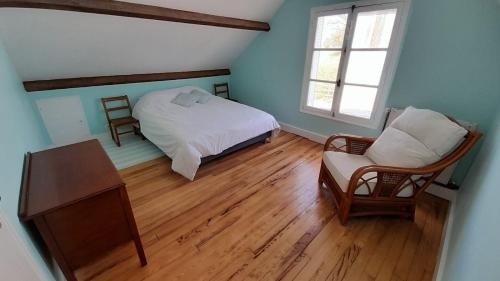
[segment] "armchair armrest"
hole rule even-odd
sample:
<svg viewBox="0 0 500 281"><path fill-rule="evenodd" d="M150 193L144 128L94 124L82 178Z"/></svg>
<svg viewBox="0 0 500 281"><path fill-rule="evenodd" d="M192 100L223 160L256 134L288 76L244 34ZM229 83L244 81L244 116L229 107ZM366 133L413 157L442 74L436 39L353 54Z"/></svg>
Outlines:
<svg viewBox="0 0 500 281"><path fill-rule="evenodd" d="M352 174L347 191L347 195L352 198L356 190L363 185L370 189L370 197L388 197L395 198L404 187L412 186L413 190L413 197L417 196L421 193L434 181L436 177L440 175L442 171L463 157L471 149L481 136L479 132L469 132L466 136L464 142L452 152L437 162L420 168L407 168L376 165L361 167ZM367 181L377 179L376 187L372 191Z"/></svg>
<svg viewBox="0 0 500 281"><path fill-rule="evenodd" d="M334 135L329 137L324 146L324 151L332 151L343 152L351 154L356 154L360 155L364 154L367 149L372 145L375 140L375 138L350 135Z"/></svg>
<svg viewBox="0 0 500 281"><path fill-rule="evenodd" d="M395 198L404 189L411 186L413 190L411 198L418 195L428 187L441 172L445 169L445 165L438 165L441 161L437 162L437 163L420 168L406 168L386 166L376 165L372 165L359 168L352 174L347 191L348 196L352 197L357 189L364 185L370 192L370 197L380 197ZM377 182L374 188L371 188L367 181L376 179Z"/></svg>

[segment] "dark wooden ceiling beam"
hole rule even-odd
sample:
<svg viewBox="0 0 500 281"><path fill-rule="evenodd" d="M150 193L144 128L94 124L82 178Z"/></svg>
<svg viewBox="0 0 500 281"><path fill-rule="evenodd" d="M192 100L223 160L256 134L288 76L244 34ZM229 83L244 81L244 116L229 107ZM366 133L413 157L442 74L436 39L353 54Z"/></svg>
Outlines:
<svg viewBox="0 0 500 281"><path fill-rule="evenodd" d="M269 23L228 17L219 16L155 6L126 2L107 0L0 0L0 7L29 8L71 11L76 12L90 13L129 17L194 24L223 27L248 30L265 31L270 31L270 27Z"/></svg>
<svg viewBox="0 0 500 281"><path fill-rule="evenodd" d="M164 73L142 74L124 75L110 76L88 77L61 79L49 80L27 81L23 83L26 90L28 92L51 90L73 88L97 86L135 83L174 80L196 78L229 75L231 71L228 69L219 69L215 70L192 71L184 72L174 72Z"/></svg>

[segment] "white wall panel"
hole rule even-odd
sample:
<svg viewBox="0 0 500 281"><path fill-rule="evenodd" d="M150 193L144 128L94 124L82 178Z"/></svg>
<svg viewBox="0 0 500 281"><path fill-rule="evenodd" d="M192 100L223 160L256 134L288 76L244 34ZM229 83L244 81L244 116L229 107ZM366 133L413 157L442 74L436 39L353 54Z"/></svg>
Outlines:
<svg viewBox="0 0 500 281"><path fill-rule="evenodd" d="M83 107L79 96L70 96L66 97L60 97L36 100L36 102L45 126L54 145L64 145L78 142L84 140L89 139L91 134L87 123L87 119L83 110Z"/></svg>

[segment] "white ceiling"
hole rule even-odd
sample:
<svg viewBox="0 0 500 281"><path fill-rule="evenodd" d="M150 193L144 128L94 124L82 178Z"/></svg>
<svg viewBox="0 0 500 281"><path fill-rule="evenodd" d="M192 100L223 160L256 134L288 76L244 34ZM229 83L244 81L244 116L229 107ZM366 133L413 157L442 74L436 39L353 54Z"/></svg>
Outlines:
<svg viewBox="0 0 500 281"><path fill-rule="evenodd" d="M9 8L0 10L0 38L23 81L93 76L182 71L228 68L259 32L225 28L102 15L46 10ZM127 0L134 2L205 13L263 21L269 21L284 0L203 0Z"/></svg>

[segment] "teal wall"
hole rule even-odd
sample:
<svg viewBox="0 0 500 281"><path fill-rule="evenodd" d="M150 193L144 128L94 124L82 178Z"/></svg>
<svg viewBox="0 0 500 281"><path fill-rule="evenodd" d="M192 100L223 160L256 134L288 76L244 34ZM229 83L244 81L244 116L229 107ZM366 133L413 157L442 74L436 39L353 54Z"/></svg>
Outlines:
<svg viewBox="0 0 500 281"><path fill-rule="evenodd" d="M79 96L81 100L91 133L96 134L107 132L107 121L99 98L106 97L124 95L128 95L132 105L142 96L152 91L187 86L197 86L213 93L213 83L229 82L230 76L219 76L212 77L167 81L127 84L67 89L34 92L29 95L31 100L40 124L44 131L44 136L48 139L48 134L45 129L40 115L36 105L36 100L55 97L74 96Z"/></svg>
<svg viewBox="0 0 500 281"><path fill-rule="evenodd" d="M2 181L0 188L0 208L4 211L16 228L20 237L25 241L46 275L47 280L54 279L53 274L58 275L58 269L50 262L45 262L26 230L19 222L17 215L18 202L21 180L23 157L27 151L35 151L43 149L52 143L36 106L36 100L57 97L72 96L76 95L80 97L92 135L107 132L106 119L100 101L101 97L113 96L127 94L133 105L141 96L152 91L180 87L188 85L200 87L212 93L213 83L229 82L230 76L211 77L180 80L91 87L26 93L21 81L9 60L8 56L0 42L0 97L2 101L0 105L0 120L5 120L2 129L2 135L0 139L0 177Z"/></svg>
<svg viewBox="0 0 500 281"><path fill-rule="evenodd" d="M497 221L500 210L499 200L500 196L500 114L498 114L489 134L464 183L464 187L458 195L455 207L454 219L448 254L443 276L443 281L468 281L472 280L491 281L500 280L500 226Z"/></svg>
<svg viewBox="0 0 500 281"><path fill-rule="evenodd" d="M2 120L0 143L0 197L1 195L0 207L13 225L19 236L28 246L36 260L44 270L47 280L53 279L43 260L24 227L19 222L17 214L24 154L29 151L35 151L44 148L47 144L44 138L33 110L27 94L24 89L20 80L10 62L4 48L0 41L0 120Z"/></svg>
<svg viewBox="0 0 500 281"><path fill-rule="evenodd" d="M499 5L496 0L471 1L467 0L413 0L408 21L408 28L397 70L388 102L388 106L403 107L410 105L433 109L458 118L479 123L481 131L486 132L493 114L500 101L500 39ZM280 121L324 135L330 135L334 133L349 133L367 135L375 135L380 132L299 112L306 51L310 11L312 7L344 2L332 0L287 0L271 21L272 32L260 34L231 67L232 72L231 83L234 96L245 103L270 112ZM474 151L461 165L454 176L454 180L458 182L462 181L475 153Z"/></svg>
<svg viewBox="0 0 500 281"><path fill-rule="evenodd" d="M497 0L413 0L406 38L387 106L403 107L409 105L434 109L459 118L479 123L481 132L490 132L460 192L456 207L456 219L444 273L444 280L498 280L500 273L499 243L500 229L495 223L495 215L500 213L500 206L497 202L500 192L498 188L500 163L500 117L493 117L500 101L500 7ZM27 95L0 42L0 120L4 120L0 142L0 197L0 207L14 224L19 235L29 246L48 279L53 279L24 228L17 220L17 207L24 152L45 148L50 143L35 105L35 100L53 97L77 95L81 98L91 131L96 134L105 132L105 118L99 103L99 97L128 94L133 102L146 93L154 90L191 85L198 86L210 91L213 83L231 80L232 94L241 101L274 114L280 121L324 135L341 132L368 135L376 135L379 131L367 129L301 113L299 107L302 85L310 10L313 7L341 2L333 0L287 0L272 20L270 33L261 33L233 65L231 76L84 88L41 92ZM461 181L471 159L459 169L455 179Z"/></svg>

